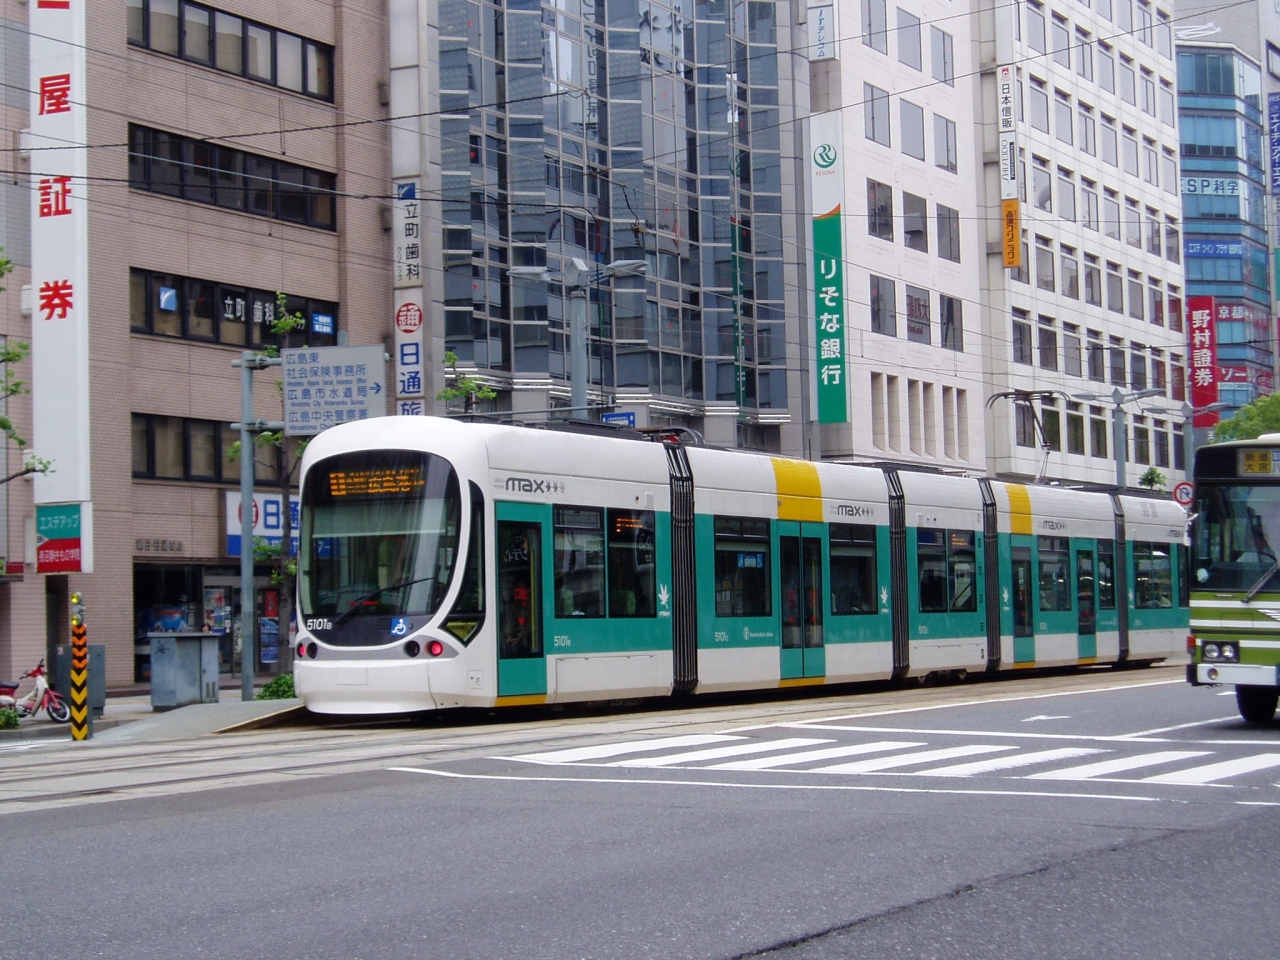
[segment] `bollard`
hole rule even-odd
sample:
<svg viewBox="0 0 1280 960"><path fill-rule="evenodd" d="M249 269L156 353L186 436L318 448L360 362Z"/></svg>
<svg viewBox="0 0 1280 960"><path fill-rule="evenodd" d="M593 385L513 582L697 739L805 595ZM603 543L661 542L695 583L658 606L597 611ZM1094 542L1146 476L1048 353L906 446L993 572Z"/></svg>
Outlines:
<svg viewBox="0 0 1280 960"><path fill-rule="evenodd" d="M92 712L88 702L88 654L87 631L84 622L84 606L81 594L76 592L71 595L72 607L72 657L70 677L70 696L71 730L73 740L82 741L92 738L93 728Z"/></svg>

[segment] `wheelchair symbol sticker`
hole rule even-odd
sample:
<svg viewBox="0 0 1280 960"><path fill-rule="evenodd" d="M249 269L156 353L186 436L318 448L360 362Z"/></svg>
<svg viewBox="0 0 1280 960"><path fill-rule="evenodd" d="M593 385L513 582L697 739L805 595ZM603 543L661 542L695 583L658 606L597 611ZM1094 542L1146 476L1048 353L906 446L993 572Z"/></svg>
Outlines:
<svg viewBox="0 0 1280 960"><path fill-rule="evenodd" d="M409 622L408 618L399 617L397 618L392 618L391 625L391 635L396 637L408 635L409 627Z"/></svg>

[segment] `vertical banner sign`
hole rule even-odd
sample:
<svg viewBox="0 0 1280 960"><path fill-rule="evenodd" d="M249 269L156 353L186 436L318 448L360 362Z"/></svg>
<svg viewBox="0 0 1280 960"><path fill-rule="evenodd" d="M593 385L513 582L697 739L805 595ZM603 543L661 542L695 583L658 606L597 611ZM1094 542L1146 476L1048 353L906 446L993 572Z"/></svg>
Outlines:
<svg viewBox="0 0 1280 960"><path fill-rule="evenodd" d="M997 110L999 145L1002 250L1004 268L1016 268L1021 266L1020 219L1016 130L1016 113L1014 107L1016 91L1013 66L1000 66L997 71Z"/></svg>
<svg viewBox="0 0 1280 960"><path fill-rule="evenodd" d="M33 453L52 462L51 472L34 476L34 499L37 504L77 504L90 499L90 435L89 396L86 70L85 0L32 0L29 9L29 59L31 159L31 280L34 296L31 342L32 367Z"/></svg>
<svg viewBox="0 0 1280 960"><path fill-rule="evenodd" d="M1191 392L1190 400L1193 407L1203 407L1218 402L1218 374L1214 317L1215 313L1215 301L1213 297L1187 297ZM1211 427L1220 420L1217 410L1194 415L1193 427Z"/></svg>
<svg viewBox="0 0 1280 960"><path fill-rule="evenodd" d="M1271 201L1274 206L1272 236L1280 239L1280 93L1268 93L1268 133ZM1280 301L1280 247L1273 251L1273 258L1276 269L1274 298Z"/></svg>
<svg viewBox="0 0 1280 960"><path fill-rule="evenodd" d="M835 9L830 0L810 0L808 11L808 60L815 61L836 59L838 55L838 36L836 26Z"/></svg>
<svg viewBox="0 0 1280 960"><path fill-rule="evenodd" d="M844 182L840 152L843 146L841 114L838 110L813 116L810 120L810 195L813 220L813 256L815 303L815 338L818 421L823 424L848 422L847 369L845 353L845 294L843 261L842 209Z"/></svg>
<svg viewBox="0 0 1280 960"><path fill-rule="evenodd" d="M422 227L421 204L417 194L417 181L410 180L394 183L396 198L393 211L395 334L395 380L396 414L401 415L422 415L426 413L426 384L431 380L424 368L424 311L421 303L422 285Z"/></svg>

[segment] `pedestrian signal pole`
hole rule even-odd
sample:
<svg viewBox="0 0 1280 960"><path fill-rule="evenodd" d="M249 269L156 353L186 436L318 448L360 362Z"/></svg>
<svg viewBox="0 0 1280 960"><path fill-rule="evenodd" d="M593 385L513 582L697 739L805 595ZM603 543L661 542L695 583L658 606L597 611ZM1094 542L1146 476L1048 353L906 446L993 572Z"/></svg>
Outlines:
<svg viewBox="0 0 1280 960"><path fill-rule="evenodd" d="M89 673L87 631L84 621L85 606L80 592L73 592L71 596L72 653L70 679L70 706L72 739L78 741L90 739L93 734L93 724L92 711L88 703L88 677Z"/></svg>

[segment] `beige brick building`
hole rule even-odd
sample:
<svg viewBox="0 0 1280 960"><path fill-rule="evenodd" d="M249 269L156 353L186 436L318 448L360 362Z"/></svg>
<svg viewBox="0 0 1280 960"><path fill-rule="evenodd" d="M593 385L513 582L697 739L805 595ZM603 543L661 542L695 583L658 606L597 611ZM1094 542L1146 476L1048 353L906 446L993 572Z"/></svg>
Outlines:
<svg viewBox="0 0 1280 960"><path fill-rule="evenodd" d="M234 622L238 560L227 556L225 502L238 483L238 465L226 458L231 422L240 419L240 374L230 364L244 348L272 339L263 332L279 291L308 321L303 339L310 345L381 343L390 329L386 13L377 0L220 0L208 6L172 0L99 0L87 5L85 68L88 157L91 460L95 573L47 576L35 574L32 481L6 484L8 577L0 587L0 677L16 677L68 637L67 599L71 590L84 593L90 642L107 644L108 687L125 687L144 674L134 657L134 639L152 621L183 618L191 628ZM28 4L3 0L3 181L0 185L0 243L16 266L0 298L0 335L25 342L42 318L40 308L23 310L21 288L30 282L31 196L41 172L39 154L21 149L30 119ZM257 416L281 417L274 370L257 374ZM8 413L30 439L30 396L11 398ZM21 454L10 446L7 473L19 468Z"/></svg>

